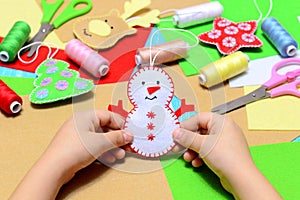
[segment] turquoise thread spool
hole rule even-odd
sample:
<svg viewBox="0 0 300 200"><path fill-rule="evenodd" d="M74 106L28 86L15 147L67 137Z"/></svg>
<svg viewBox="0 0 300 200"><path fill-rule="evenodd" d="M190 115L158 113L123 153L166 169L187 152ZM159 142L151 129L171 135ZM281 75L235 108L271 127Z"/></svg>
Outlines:
<svg viewBox="0 0 300 200"><path fill-rule="evenodd" d="M12 62L15 58L18 52L25 43L27 40L30 34L31 30L30 26L25 22L21 21L17 21L10 30L7 35L3 40L1 44L0 45L0 60L3 62Z"/></svg>

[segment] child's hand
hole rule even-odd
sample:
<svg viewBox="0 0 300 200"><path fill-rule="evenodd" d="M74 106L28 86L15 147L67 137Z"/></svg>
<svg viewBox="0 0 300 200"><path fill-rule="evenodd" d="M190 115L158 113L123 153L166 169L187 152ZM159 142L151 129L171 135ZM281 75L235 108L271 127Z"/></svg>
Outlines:
<svg viewBox="0 0 300 200"><path fill-rule="evenodd" d="M192 162L192 165L196 167L200 166L204 161L211 170L217 175L218 175L224 188L231 193L238 199L281 199L277 192L275 190L259 171L255 165L250 154L246 140L240 127L231 119L217 114L209 113L199 113L199 114L181 123L181 128L174 131L173 135L176 142L185 147L190 148L184 154L184 159L188 162Z"/></svg>
<svg viewBox="0 0 300 200"><path fill-rule="evenodd" d="M62 185L71 179L77 171L89 165L98 158L102 161L110 163L114 162L117 159L122 159L125 155L125 151L118 147L123 146L131 142L133 138L132 134L120 129L121 129L125 120L119 116L108 111L94 111L77 113L63 124L44 153L31 169L19 185L14 193L12 194L11 199L32 199L54 199Z"/></svg>
<svg viewBox="0 0 300 200"><path fill-rule="evenodd" d="M116 159L122 159L125 155L125 150L118 148L131 142L133 138L132 134L125 131L121 130L125 120L120 116L111 112L102 110L97 111L83 112L77 113L70 119L66 121L57 133L51 144L46 151L51 151L60 152L60 155L65 157L65 163L74 173L90 164L97 159L106 163L112 163L116 161Z"/></svg>

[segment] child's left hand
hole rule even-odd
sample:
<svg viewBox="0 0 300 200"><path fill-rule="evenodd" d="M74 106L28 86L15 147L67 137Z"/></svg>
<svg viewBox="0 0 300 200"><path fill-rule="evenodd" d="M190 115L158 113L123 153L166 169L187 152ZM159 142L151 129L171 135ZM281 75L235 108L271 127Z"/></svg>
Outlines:
<svg viewBox="0 0 300 200"><path fill-rule="evenodd" d="M77 113L63 124L44 153L27 174L12 195L10 199L32 199L55 199L60 187L71 179L77 171L89 165L98 158L107 163L112 163L118 159L124 158L125 154L125 150L117 147L124 146L133 140L132 134L121 129L124 123L124 119L120 116L108 111L101 110L97 111L93 111Z"/></svg>
<svg viewBox="0 0 300 200"><path fill-rule="evenodd" d="M72 118L65 122L56 135L48 149L55 149L65 156L68 161L68 166L72 168L75 172L87 166L97 159L98 159L102 162L108 163L112 163L119 159L123 159L125 156L125 150L117 147L124 146L133 140L132 134L122 129L125 120L120 116L111 112L103 110L96 111L84 112L76 113Z"/></svg>

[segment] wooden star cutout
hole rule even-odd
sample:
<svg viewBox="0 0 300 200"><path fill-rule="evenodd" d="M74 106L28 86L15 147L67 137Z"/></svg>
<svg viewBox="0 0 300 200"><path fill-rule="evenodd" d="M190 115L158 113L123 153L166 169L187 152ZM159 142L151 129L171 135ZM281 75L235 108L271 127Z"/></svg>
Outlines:
<svg viewBox="0 0 300 200"><path fill-rule="evenodd" d="M249 21L236 23L229 20L221 17L217 17L214 21L214 26L213 30L207 32L199 35L198 37L201 42L216 45L220 53L227 55L232 53L238 50L243 47L250 47L254 48L261 47L263 44L261 40L257 37L254 34L257 28L257 22L253 20L254 21Z"/></svg>

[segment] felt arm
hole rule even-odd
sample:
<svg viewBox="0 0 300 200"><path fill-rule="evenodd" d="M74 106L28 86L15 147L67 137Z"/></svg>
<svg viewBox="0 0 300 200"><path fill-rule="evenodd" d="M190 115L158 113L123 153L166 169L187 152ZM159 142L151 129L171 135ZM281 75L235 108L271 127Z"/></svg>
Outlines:
<svg viewBox="0 0 300 200"><path fill-rule="evenodd" d="M125 109L124 111L123 104L122 100L119 100L117 105L112 105L111 103L108 107L108 110L112 112L116 113L124 117L125 118L127 117L128 113Z"/></svg>
<svg viewBox="0 0 300 200"><path fill-rule="evenodd" d="M179 117L188 112L196 111L195 110L194 105L188 105L186 104L186 100L184 99L181 100L181 104L180 108L175 111L175 115L178 117Z"/></svg>

